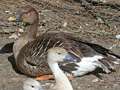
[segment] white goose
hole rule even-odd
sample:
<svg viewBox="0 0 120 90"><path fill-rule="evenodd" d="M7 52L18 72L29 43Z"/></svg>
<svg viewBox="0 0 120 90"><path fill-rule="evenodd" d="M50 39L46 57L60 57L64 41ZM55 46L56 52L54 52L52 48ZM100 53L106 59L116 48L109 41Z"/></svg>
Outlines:
<svg viewBox="0 0 120 90"><path fill-rule="evenodd" d="M58 62L68 61L73 62L77 62L77 60L75 58L71 57L71 55L64 49L60 47L54 47L50 49L49 49L47 53L47 61L50 68L52 72L55 79L55 83L53 87L52 85L48 90L73 90L73 89L67 77L59 67L58 64ZM43 90L39 82L36 81L32 79L29 79L25 81L23 85L23 90Z"/></svg>
<svg viewBox="0 0 120 90"><path fill-rule="evenodd" d="M23 86L23 90L43 90L42 85L37 81L33 79L30 78L28 79L25 81L24 80Z"/></svg>

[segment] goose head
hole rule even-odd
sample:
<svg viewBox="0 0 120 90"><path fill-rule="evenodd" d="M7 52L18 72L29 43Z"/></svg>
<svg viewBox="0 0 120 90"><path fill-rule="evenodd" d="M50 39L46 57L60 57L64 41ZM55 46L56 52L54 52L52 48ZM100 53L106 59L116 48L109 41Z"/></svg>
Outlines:
<svg viewBox="0 0 120 90"><path fill-rule="evenodd" d="M47 55L47 59L48 63L56 63L64 61L73 62L77 62L77 61L76 57L73 57L72 53L67 52L66 50L60 47L54 47L50 49L49 48Z"/></svg>
<svg viewBox="0 0 120 90"><path fill-rule="evenodd" d="M25 81L24 80L23 86L23 90L43 90L43 89L40 83L37 81L33 79L30 78L28 79Z"/></svg>
<svg viewBox="0 0 120 90"><path fill-rule="evenodd" d="M17 13L18 14L13 15L13 16L8 18L7 21L16 22L23 22L27 24L32 24L37 23L35 22L39 20L37 11L32 7L30 6L24 6L26 7L22 7Z"/></svg>
<svg viewBox="0 0 120 90"><path fill-rule="evenodd" d="M24 31L27 32L27 35L23 35L26 36L28 40L29 39L28 41L35 39L36 39L36 35L38 28L37 30L38 26L38 23L39 19L37 11L32 7L30 6L24 6L26 7L22 7L17 13L18 14L16 14L11 17L7 18L7 21L16 22L22 22L26 23L25 26Z"/></svg>

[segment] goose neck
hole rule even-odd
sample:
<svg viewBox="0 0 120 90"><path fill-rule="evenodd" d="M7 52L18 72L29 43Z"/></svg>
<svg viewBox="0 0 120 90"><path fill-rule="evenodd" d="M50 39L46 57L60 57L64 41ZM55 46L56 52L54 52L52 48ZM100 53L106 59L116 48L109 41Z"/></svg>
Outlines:
<svg viewBox="0 0 120 90"><path fill-rule="evenodd" d="M63 86L61 87L66 89L63 90L73 90L73 89L67 77L60 68L59 69L58 63L48 63L49 66L53 74L55 79L55 83L54 88L57 87L61 88L59 87ZM61 89L60 88L60 90L61 90Z"/></svg>
<svg viewBox="0 0 120 90"><path fill-rule="evenodd" d="M27 32L27 38L31 39L35 39L36 37L38 27L38 23L33 23L35 24L26 24L25 28L25 32Z"/></svg>
<svg viewBox="0 0 120 90"><path fill-rule="evenodd" d="M60 67L59 69L58 63L48 63L51 70L54 76L54 78L60 77L59 76L59 75L61 72Z"/></svg>

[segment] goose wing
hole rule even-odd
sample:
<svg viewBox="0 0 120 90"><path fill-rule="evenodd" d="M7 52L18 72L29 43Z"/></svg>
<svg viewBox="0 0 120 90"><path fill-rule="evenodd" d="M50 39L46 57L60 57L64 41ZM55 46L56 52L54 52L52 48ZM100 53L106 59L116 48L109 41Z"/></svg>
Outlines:
<svg viewBox="0 0 120 90"><path fill-rule="evenodd" d="M46 54L47 50L53 47L61 47L65 48L68 52L72 53L75 58L76 56L79 62L81 57L82 59L83 55L80 50L81 49L78 49L79 46L74 43L70 42L63 37L61 38L62 37L53 36L53 34L47 34L43 37L39 37L35 40L26 44L21 50L20 53L22 55L20 55L27 63L32 65L33 66L38 66L47 65L46 56Z"/></svg>
<svg viewBox="0 0 120 90"><path fill-rule="evenodd" d="M112 55L118 58L120 58L120 56L116 54L110 50L105 48L100 45L93 43L90 42L85 40L82 38L76 35L71 34L73 33L67 33L69 34L62 32L61 32L67 40L74 41L76 43L78 43L76 44L80 46L80 44L84 44L81 46L85 46L82 48L86 48L86 44L87 46L88 47L88 46L98 53L103 55L108 56L108 54ZM87 48L87 49L88 49L89 48Z"/></svg>
<svg viewBox="0 0 120 90"><path fill-rule="evenodd" d="M46 74L48 69L50 71L48 65L47 66L46 54L47 50L53 47L62 47L68 51L70 54L71 52L74 58L75 56L78 61L78 64L82 59L84 57L93 57L94 55L98 55L102 54L106 57L108 52L109 54L110 50L106 49L99 45L90 43L84 40L77 36L70 33L58 32L49 32L47 33L46 33L42 35L41 35L35 40L27 44L21 49L20 54L23 54L21 55L20 55L23 59L24 60L29 64L33 66L41 67L41 71L43 67L46 68L47 68L46 72ZM75 68L80 66L75 63L61 62L63 63L59 63L60 68L68 72L75 71L79 68ZM106 68L106 67L109 68L110 66L108 62L107 61L111 62L110 63L115 61L115 59L109 59L111 60L107 59L109 58L105 59L104 58L97 61L102 65L102 66ZM99 50L96 49L98 48Z"/></svg>

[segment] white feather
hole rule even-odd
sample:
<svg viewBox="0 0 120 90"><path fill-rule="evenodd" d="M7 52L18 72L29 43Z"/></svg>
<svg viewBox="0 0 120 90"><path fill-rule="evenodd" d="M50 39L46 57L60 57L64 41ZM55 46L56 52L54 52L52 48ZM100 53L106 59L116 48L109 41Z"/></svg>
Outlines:
<svg viewBox="0 0 120 90"><path fill-rule="evenodd" d="M95 70L97 66L98 67L101 67L101 65L98 61L98 59L102 59L104 57L100 55L96 55L92 57L84 57L80 60L82 61L78 63L75 63L80 67L74 67L78 70L74 71L72 71L72 73L74 77L77 76L81 76L87 73Z"/></svg>

